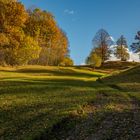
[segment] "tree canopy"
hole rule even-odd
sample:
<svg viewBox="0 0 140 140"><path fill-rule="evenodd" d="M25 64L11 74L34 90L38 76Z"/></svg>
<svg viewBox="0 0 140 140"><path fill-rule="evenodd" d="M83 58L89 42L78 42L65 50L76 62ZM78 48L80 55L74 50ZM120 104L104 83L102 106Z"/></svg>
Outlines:
<svg viewBox="0 0 140 140"><path fill-rule="evenodd" d="M132 51L136 53L140 52L140 31L138 31L136 37L135 35L135 40L138 42L132 43L131 47Z"/></svg>
<svg viewBox="0 0 140 140"><path fill-rule="evenodd" d="M96 52L96 53L101 59L103 64L106 60L107 60L109 59L111 52L110 46L114 43L111 37L107 31L103 29L100 29L96 34L92 41L93 45L93 47L92 52Z"/></svg>
<svg viewBox="0 0 140 140"><path fill-rule="evenodd" d="M130 55L129 57L128 48L128 47L126 39L122 34L121 37L117 40L116 45L117 43L116 48L115 53L114 53L117 58L120 59L122 60L120 61L125 61L129 59Z"/></svg>
<svg viewBox="0 0 140 140"><path fill-rule="evenodd" d="M30 64L51 65L59 65L65 58L69 56L69 42L65 32L58 26L56 21L55 21L54 17L50 12L44 11L38 8L32 10L30 9L26 10L23 4L15 0L0 0L0 57L1 63L3 63L9 65L17 65Z"/></svg>
<svg viewBox="0 0 140 140"><path fill-rule="evenodd" d="M95 53L97 52L93 52L89 55L91 56L88 56L86 60L86 64L93 66L95 68L96 67L100 67L102 62L101 58Z"/></svg>

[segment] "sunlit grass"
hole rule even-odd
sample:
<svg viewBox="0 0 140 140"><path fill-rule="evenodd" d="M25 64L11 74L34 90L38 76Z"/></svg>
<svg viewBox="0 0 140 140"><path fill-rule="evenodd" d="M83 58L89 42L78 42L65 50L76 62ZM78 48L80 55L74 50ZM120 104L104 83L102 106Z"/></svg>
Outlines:
<svg viewBox="0 0 140 140"><path fill-rule="evenodd" d="M93 82L99 77L100 77L106 74L102 73L85 70L81 70L74 68L51 67L35 66L23 66L25 67L9 68L0 68L0 121L0 134L1 138L8 139L31 139L40 133L54 124L59 120L71 113L72 111L77 109L81 105L86 103L86 102L95 98L96 86Z"/></svg>

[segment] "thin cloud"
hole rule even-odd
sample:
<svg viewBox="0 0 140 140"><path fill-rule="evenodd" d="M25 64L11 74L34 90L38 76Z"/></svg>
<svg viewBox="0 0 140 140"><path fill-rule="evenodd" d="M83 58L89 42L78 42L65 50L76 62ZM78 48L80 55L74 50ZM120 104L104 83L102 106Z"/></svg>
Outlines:
<svg viewBox="0 0 140 140"><path fill-rule="evenodd" d="M66 14L73 15L75 13L74 10L65 9L64 12Z"/></svg>

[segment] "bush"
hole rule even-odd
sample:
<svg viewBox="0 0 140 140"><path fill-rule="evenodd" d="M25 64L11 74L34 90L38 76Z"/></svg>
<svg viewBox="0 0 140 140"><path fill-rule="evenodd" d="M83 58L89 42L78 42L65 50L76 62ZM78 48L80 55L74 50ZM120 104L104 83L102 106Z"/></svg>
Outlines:
<svg viewBox="0 0 140 140"><path fill-rule="evenodd" d="M61 61L60 66L73 66L73 64L74 64L72 59L68 57L64 58L62 62Z"/></svg>

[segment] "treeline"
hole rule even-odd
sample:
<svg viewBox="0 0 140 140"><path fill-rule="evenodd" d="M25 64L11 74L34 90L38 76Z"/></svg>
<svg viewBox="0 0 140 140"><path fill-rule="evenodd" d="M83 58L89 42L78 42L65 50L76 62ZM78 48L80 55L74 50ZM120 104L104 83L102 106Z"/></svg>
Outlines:
<svg viewBox="0 0 140 140"><path fill-rule="evenodd" d="M19 2L16 0L0 0L0 64L3 65L23 65L27 64L50 65L61 65L66 66L73 65L73 61L70 59L69 52L69 42L65 32L58 26L55 20L53 15L49 12L36 8L37 9L30 9L26 10L23 4Z"/></svg>
<svg viewBox="0 0 140 140"><path fill-rule="evenodd" d="M107 31L103 29L100 29L96 34L92 41L93 45L93 49L91 51L89 55L86 59L86 64L91 65L94 67L100 67L105 61L110 60L110 57L113 56L122 61L126 61L130 59L129 49L126 38L122 35L121 35L119 39L115 42L114 41ZM132 43L132 46L131 44L130 48L134 53L136 53L140 52L140 33L139 31L134 39L138 41L136 43Z"/></svg>

